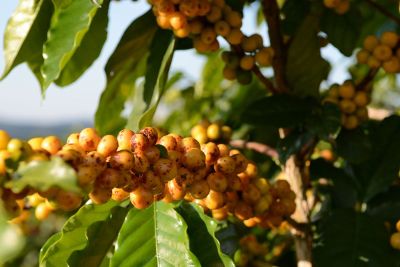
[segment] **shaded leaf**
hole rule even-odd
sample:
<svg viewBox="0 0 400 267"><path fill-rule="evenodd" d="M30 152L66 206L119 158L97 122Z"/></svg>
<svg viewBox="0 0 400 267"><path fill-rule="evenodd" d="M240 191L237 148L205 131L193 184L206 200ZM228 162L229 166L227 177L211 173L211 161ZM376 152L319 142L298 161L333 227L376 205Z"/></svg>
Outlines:
<svg viewBox="0 0 400 267"><path fill-rule="evenodd" d="M173 209L173 205L162 202L155 202L148 208L143 210L131 209L126 218L118 237L115 252L111 260L110 266L200 266L198 259L189 251L189 240L186 232L187 226L185 222L179 214Z"/></svg>
<svg viewBox="0 0 400 267"><path fill-rule="evenodd" d="M328 39L331 44L337 48L340 52L346 56L351 56L358 43L361 31L362 25L363 20L356 7L350 4L351 7L349 11L342 15L338 14L332 9L325 9L324 13L321 17L321 30L325 32L328 36Z"/></svg>
<svg viewBox="0 0 400 267"><path fill-rule="evenodd" d="M13 179L7 183L7 187L12 188L13 191L17 193L22 191L26 187L36 188L39 191L45 191L51 187L56 186L66 191L75 192L80 192L81 189L78 185L76 172L71 166L67 164L59 157L53 157L48 161L33 161L21 164L17 170L13 175Z"/></svg>
<svg viewBox="0 0 400 267"><path fill-rule="evenodd" d="M276 95L262 98L250 104L242 114L242 122L255 125L273 126L278 128L283 127L292 127L300 124L306 120L311 114L315 103L310 99L304 99L293 96L280 94L281 95Z"/></svg>
<svg viewBox="0 0 400 267"><path fill-rule="evenodd" d="M319 94L319 87L321 82L327 77L330 68L328 62L321 57L320 48L320 42L318 37L319 27L319 17L315 15L308 15L304 20L293 39L289 47L288 52L286 75L289 84L294 94L301 96L310 96L317 97Z"/></svg>
<svg viewBox="0 0 400 267"><path fill-rule="evenodd" d="M106 66L105 70L107 77L107 84L101 96L95 117L95 125L101 134L116 133L126 124L126 119L120 114L124 111L125 104L129 97L135 90L135 83L137 78L145 74L146 61L148 54L150 44L157 29L157 25L153 14L150 10L137 19L128 27L115 50L109 59Z"/></svg>
<svg viewBox="0 0 400 267"><path fill-rule="evenodd" d="M47 40L44 45L43 52L44 61L41 70L43 78L42 89L44 90L55 80L59 78L61 72L75 53L85 35L89 29L91 23L98 9L99 8L90 1L84 0L74 0L69 3L55 4L55 10L52 18ZM103 2L99 0L100 4Z"/></svg>
<svg viewBox="0 0 400 267"><path fill-rule="evenodd" d="M210 217L204 214L204 211L197 205L193 203L189 204L184 202L176 209L182 216L188 225L188 233L190 240L190 249L198 258L202 266L234 266L233 261L221 251L220 243L216 237L217 223Z"/></svg>
<svg viewBox="0 0 400 267"><path fill-rule="evenodd" d="M310 131L316 134L322 139L327 139L332 136L333 136L339 132L341 125L341 113L337 105L326 103L318 108L314 108L312 116L307 119L306 124Z"/></svg>
<svg viewBox="0 0 400 267"><path fill-rule="evenodd" d="M94 17L92 22L87 32L83 38L79 46L72 57L65 66L57 79L55 83L60 86L65 86L70 84L77 80L93 63L99 56L107 37L108 15L109 4L110 2L109 0L105 0L99 10Z"/></svg>
<svg viewBox="0 0 400 267"><path fill-rule="evenodd" d="M372 145L369 138L368 134L359 128L358 128L354 130L350 130L342 129L336 141L337 147L337 151L338 155L342 157L351 163L360 163L368 159L371 155L372 149Z"/></svg>
<svg viewBox="0 0 400 267"><path fill-rule="evenodd" d="M67 261L71 255L75 252L86 248L89 243L88 237L90 236L90 227L93 226L97 228L91 228L97 230L99 225L93 225L97 222L108 220L113 209L121 209L118 202L110 201L108 203L100 205L90 204L85 205L74 215L69 218L65 224L57 240L52 240L51 244L46 244L40 253L40 267L48 266L46 267L55 266L59 267L62 266L68 266Z"/></svg>
<svg viewBox="0 0 400 267"><path fill-rule="evenodd" d="M282 8L282 13L284 14L284 18L282 21L282 28L285 33L285 34L293 36L300 25L301 25L303 20L304 20L310 9L310 2L306 0L286 0Z"/></svg>
<svg viewBox="0 0 400 267"><path fill-rule="evenodd" d="M396 252L390 248L389 241L389 234L383 223L365 214L357 213L351 210L337 210L330 216L323 221L318 229L319 238L316 243L316 246L313 253L316 266L322 266L326 267L335 266L368 266L372 267L391 266L396 266L394 262ZM376 248L379 243L379 249Z"/></svg>
<svg viewBox="0 0 400 267"><path fill-rule="evenodd" d="M7 24L4 35L4 45L5 67L1 79L3 79L14 67L23 62L28 61L38 63L40 67L42 60L42 50L43 44L46 40L47 36L47 31L50 26L50 20L53 10L53 6L50 0L20 0L16 9L10 18Z"/></svg>
<svg viewBox="0 0 400 267"><path fill-rule="evenodd" d="M125 208L117 206L111 210L110 216L106 220L97 222L88 227L86 234L88 241L86 247L82 250L76 251L69 257L68 262L69 266L75 266L96 267L101 265L103 261L109 261L108 257L106 257L107 253L111 250L126 216L129 210L129 207Z"/></svg>

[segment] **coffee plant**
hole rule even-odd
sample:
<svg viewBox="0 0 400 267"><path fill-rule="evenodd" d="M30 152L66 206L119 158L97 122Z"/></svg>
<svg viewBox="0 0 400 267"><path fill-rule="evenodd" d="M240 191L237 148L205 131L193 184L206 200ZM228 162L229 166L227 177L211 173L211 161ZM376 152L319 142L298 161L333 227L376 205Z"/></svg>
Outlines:
<svg viewBox="0 0 400 267"><path fill-rule="evenodd" d="M141 15L135 10L136 0L132 4L132 22L125 31L105 66L106 83L97 107L93 128L80 129L65 136L33 136L26 140L13 137L5 129L0 131L0 266L113 266L325 266L400 266L400 127L399 104L400 42L400 18L398 0L147 0L148 11ZM72 84L85 73L99 56L107 37L108 11L115 0L19 0L16 10L9 19L4 34L5 67L1 79L5 78L19 64L26 63L36 78L44 96L51 83L62 87ZM185 73L170 71L175 54L188 49L206 62L195 81ZM343 77L331 74L339 67L325 56L327 50L351 62ZM250 14L255 21L251 32L244 31L244 17Z"/></svg>

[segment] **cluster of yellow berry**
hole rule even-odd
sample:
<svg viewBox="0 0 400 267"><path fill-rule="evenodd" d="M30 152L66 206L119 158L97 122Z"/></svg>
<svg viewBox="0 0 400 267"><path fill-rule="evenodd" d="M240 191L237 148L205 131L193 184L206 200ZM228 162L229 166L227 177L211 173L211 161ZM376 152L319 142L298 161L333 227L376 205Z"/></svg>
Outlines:
<svg viewBox="0 0 400 267"><path fill-rule="evenodd" d="M240 47L235 47L233 51L224 51L222 54L222 59L226 64L223 71L224 78L228 80L233 80L237 79L239 83L243 84L247 84L251 82L251 70L257 65L260 67L267 67L271 66L274 53L273 49L270 47L265 47L263 44L263 40L261 35L257 34L254 34L249 36L245 36L242 40Z"/></svg>
<svg viewBox="0 0 400 267"><path fill-rule="evenodd" d="M396 224L396 228L397 232L393 233L390 238L390 243L393 248L397 250L400 250L400 219Z"/></svg>
<svg viewBox="0 0 400 267"><path fill-rule="evenodd" d="M190 36L193 38L194 46L198 52L204 52L215 51L219 49L219 43L216 37L222 36L231 44L240 44L243 34L240 29L242 25L242 15L238 12L234 10L222 0L150 0L149 2L153 7L153 11L157 19L158 24L161 28L173 30L176 36L182 38Z"/></svg>
<svg viewBox="0 0 400 267"><path fill-rule="evenodd" d="M210 123L209 121L204 121L194 126L191 130L191 136L197 140L200 144L204 144L208 142L222 143L226 144L230 141L232 134L232 129L228 126L221 123L217 122Z"/></svg>
<svg viewBox="0 0 400 267"><path fill-rule="evenodd" d="M239 242L239 249L235 252L234 257L234 261L236 265L240 267L249 266L265 266L266 263L264 257L268 252L268 248L266 243L260 243L257 239L255 235L251 234L241 238Z"/></svg>
<svg viewBox="0 0 400 267"><path fill-rule="evenodd" d="M370 68L375 69L382 67L387 73L400 73L400 58L399 35L394 32L389 31L382 33L379 39L374 35L370 35L366 37L363 43L363 47L357 54L357 59L358 63L363 64L367 64Z"/></svg>
<svg viewBox="0 0 400 267"><path fill-rule="evenodd" d="M328 8L333 9L337 14L342 15L346 13L347 13L350 8L350 0L324 0L324 5Z"/></svg>
<svg viewBox="0 0 400 267"><path fill-rule="evenodd" d="M286 181L280 180L271 186L265 178L258 178L256 165L248 161L246 157L236 150L230 150L227 145L208 142L202 145L192 137L184 138L175 134L168 134L159 138L157 130L151 127L147 127L136 133L128 129L121 130L116 138L112 134L100 137L93 128L85 128L80 132L70 134L65 145L55 136L33 138L27 142L16 139L10 139L4 134L1 142L6 143L7 152L0 158L0 162L4 165L7 158L14 157L14 151L18 151L18 157L27 160L48 160L50 156L59 157L76 170L79 185L89 194L89 198L96 204L105 203L110 199L121 201L130 198L131 203L138 209L146 208L155 201L162 200L168 202L184 199L198 203L218 219L224 219L230 214L234 215L248 226L260 225L267 227L280 224L285 216L291 215L295 211L294 194ZM23 193L15 194L10 189L3 189L2 196L4 203L13 202L16 210L17 201L26 198L32 207L36 206L36 218L45 219L50 212L56 208L67 211L79 208L84 196L75 193L67 192L52 187L45 192L37 192L32 189L26 189ZM10 149L15 143L19 143L19 147L24 149Z"/></svg>
<svg viewBox="0 0 400 267"><path fill-rule="evenodd" d="M354 85L353 81L349 80L340 85L332 85L328 92L328 93L324 100L330 102L337 104L342 113L341 122L342 126L347 129L353 129L359 126L361 122L368 120L368 113L367 106L370 102L370 89L366 88L365 90L357 90L355 85Z"/></svg>

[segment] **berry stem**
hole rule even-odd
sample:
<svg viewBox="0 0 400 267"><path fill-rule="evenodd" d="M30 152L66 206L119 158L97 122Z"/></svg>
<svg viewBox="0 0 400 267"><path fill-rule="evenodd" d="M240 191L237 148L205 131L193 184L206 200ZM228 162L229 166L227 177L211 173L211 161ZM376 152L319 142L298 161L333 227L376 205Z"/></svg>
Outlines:
<svg viewBox="0 0 400 267"><path fill-rule="evenodd" d="M275 55L272 64L274 70L276 83L278 88L278 92L288 92L288 88L285 76L286 54L286 48L283 41L283 37L281 32L280 21L279 17L280 13L278 5L276 0L262 0L263 9L263 13L267 23L268 27L268 31L272 48L274 49Z"/></svg>
<svg viewBox="0 0 400 267"><path fill-rule="evenodd" d="M378 11L387 17L395 22L399 25L400 25L400 18L394 14L392 13L384 7L376 2L372 0L366 0L366 3L377 10Z"/></svg>
<svg viewBox="0 0 400 267"><path fill-rule="evenodd" d="M268 156L272 158L277 159L279 155L277 151L273 148L261 143L255 142L250 142L243 140L233 140L229 142L232 147L243 149L249 149Z"/></svg>
<svg viewBox="0 0 400 267"><path fill-rule="evenodd" d="M252 69L252 71L257 77L265 86L270 92L274 94L278 93L278 91L274 86L272 82L267 78L266 78L260 70L258 66L255 65Z"/></svg>
<svg viewBox="0 0 400 267"><path fill-rule="evenodd" d="M372 81L378 72L380 70L377 68L373 68L371 69L370 69L366 76L356 85L356 89L357 91L364 90Z"/></svg>

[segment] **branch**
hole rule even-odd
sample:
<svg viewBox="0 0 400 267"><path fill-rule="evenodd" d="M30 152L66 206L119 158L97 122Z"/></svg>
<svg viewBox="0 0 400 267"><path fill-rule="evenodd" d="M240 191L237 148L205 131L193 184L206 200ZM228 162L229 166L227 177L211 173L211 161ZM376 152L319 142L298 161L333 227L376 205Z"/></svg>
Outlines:
<svg viewBox="0 0 400 267"><path fill-rule="evenodd" d="M396 16L384 7L376 2L372 0L366 0L366 3L380 12L387 17L395 22L399 25L400 25L400 18Z"/></svg>
<svg viewBox="0 0 400 267"><path fill-rule="evenodd" d="M249 149L268 156L274 158L278 158L278 153L275 149L268 146L264 144L256 142L248 142L244 140L233 140L229 142L232 147L243 149Z"/></svg>
<svg viewBox="0 0 400 267"><path fill-rule="evenodd" d="M256 65L252 68L252 72L257 76L261 83L263 83L265 86L271 93L276 94L278 91L274 86L272 82L267 78L266 78L257 66Z"/></svg>
<svg viewBox="0 0 400 267"><path fill-rule="evenodd" d="M371 83L378 72L379 68L373 68L375 69L370 69L366 76L356 85L356 90L365 90L365 86L366 87Z"/></svg>
<svg viewBox="0 0 400 267"><path fill-rule="evenodd" d="M276 0L262 0L263 9L263 13L268 25L268 31L272 48L274 49L275 54L273 60L273 67L276 81L279 92L288 92L288 87L286 81L285 75L286 57L286 48L284 44L282 35L280 29L280 11L278 6Z"/></svg>

